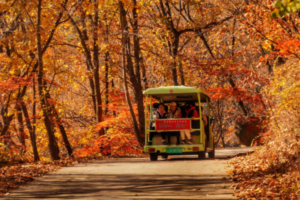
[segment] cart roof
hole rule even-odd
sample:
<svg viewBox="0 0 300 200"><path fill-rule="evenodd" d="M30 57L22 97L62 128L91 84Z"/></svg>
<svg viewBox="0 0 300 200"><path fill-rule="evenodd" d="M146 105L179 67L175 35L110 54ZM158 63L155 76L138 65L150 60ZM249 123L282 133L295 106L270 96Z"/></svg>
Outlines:
<svg viewBox="0 0 300 200"><path fill-rule="evenodd" d="M201 102L206 102L207 97L209 102L210 101L209 94L204 91L200 89L195 87L179 86L160 86L162 87L154 88L150 88L144 91L143 94L146 95L152 95L152 97L159 100L162 99L164 103L173 102L171 101L179 102L194 101L198 102L197 93L199 92L201 96Z"/></svg>

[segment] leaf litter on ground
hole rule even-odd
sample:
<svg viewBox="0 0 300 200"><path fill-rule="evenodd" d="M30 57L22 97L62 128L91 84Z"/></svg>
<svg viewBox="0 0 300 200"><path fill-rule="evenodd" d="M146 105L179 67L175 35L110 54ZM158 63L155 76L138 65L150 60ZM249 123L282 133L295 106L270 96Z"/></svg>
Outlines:
<svg viewBox="0 0 300 200"><path fill-rule="evenodd" d="M251 154L239 157L232 158L229 162L233 169L226 172L231 175L231 178L234 183L231 187L234 191L234 195L242 199L300 199L300 171L299 173L300 165L299 148L297 141L285 143L283 138L268 143L263 146L256 148L255 152Z"/></svg>

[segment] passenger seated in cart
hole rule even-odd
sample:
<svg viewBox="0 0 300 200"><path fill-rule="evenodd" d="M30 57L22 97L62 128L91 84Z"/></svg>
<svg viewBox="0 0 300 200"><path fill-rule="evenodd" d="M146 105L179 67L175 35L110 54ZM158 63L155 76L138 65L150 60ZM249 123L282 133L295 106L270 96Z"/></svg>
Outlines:
<svg viewBox="0 0 300 200"><path fill-rule="evenodd" d="M202 118L204 125L204 133L206 134L207 142L209 141L209 129L207 116L204 114L204 110L202 106L201 105L201 110Z"/></svg>
<svg viewBox="0 0 300 200"><path fill-rule="evenodd" d="M169 118L182 118L182 116L180 108L179 109L176 102L171 102L170 106L170 110L168 114L169 114Z"/></svg>
<svg viewBox="0 0 300 200"><path fill-rule="evenodd" d="M194 117L195 118L199 118L198 112L197 111L194 106L194 103L192 102L186 102L184 106L183 118L191 118L191 120L194 120ZM193 144L191 138L191 132L190 130L186 130L184 131L180 131L182 142L182 144ZM192 123L192 129L193 127L193 121ZM187 137L187 140L184 138Z"/></svg>
<svg viewBox="0 0 300 200"><path fill-rule="evenodd" d="M171 102L170 107L170 109L168 113L168 117L171 119L174 118L182 118L181 109L178 107L176 102ZM180 144L179 131L173 131L175 132L170 132L169 134L169 139L172 133L173 134L177 137L177 143L175 144L179 145Z"/></svg>
<svg viewBox="0 0 300 200"><path fill-rule="evenodd" d="M204 114L204 110L202 106L201 105L201 110L202 118L205 128L208 124L207 116Z"/></svg>
<svg viewBox="0 0 300 200"><path fill-rule="evenodd" d="M154 110L153 113L153 119L164 119L168 118L168 114L165 110L165 107L163 103L159 103L158 108L159 109ZM167 142L165 141L166 137L166 132L158 132L161 134L162 138L162 143L163 145L167 145ZM148 145L152 145L152 141L154 136L155 136L156 132L150 132L149 138ZM151 123L150 126L151 124L150 130L155 130L155 123Z"/></svg>

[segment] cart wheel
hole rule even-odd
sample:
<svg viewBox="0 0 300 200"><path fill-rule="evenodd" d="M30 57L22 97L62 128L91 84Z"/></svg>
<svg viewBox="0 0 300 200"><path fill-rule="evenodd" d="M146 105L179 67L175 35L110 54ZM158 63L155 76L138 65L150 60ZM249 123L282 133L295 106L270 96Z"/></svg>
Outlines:
<svg viewBox="0 0 300 200"><path fill-rule="evenodd" d="M157 153L150 153L150 160L153 161L157 161L158 157Z"/></svg>
<svg viewBox="0 0 300 200"><path fill-rule="evenodd" d="M211 158L215 158L215 150L211 151L213 152L208 152L208 157Z"/></svg>
<svg viewBox="0 0 300 200"><path fill-rule="evenodd" d="M167 159L168 158L168 154L163 154L160 156L164 159Z"/></svg>
<svg viewBox="0 0 300 200"><path fill-rule="evenodd" d="M201 159L205 159L205 152L199 152L198 154L198 158Z"/></svg>

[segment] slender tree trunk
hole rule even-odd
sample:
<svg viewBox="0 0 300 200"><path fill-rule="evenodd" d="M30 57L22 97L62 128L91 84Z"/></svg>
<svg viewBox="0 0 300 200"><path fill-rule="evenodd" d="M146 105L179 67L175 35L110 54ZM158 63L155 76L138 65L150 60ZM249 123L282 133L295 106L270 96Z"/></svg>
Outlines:
<svg viewBox="0 0 300 200"><path fill-rule="evenodd" d="M49 113L51 112L51 116L52 120L56 120L56 122L52 122L53 126L53 130L54 128L54 124L56 124L57 125L59 129L64 142L66 148L68 152L69 156L72 156L73 151L70 143L68 139L66 131L63 125L63 123L60 117L59 116L54 104L49 102L48 100L52 99L50 94L48 91L46 94L46 103ZM46 87L46 82L45 85Z"/></svg>
<svg viewBox="0 0 300 200"><path fill-rule="evenodd" d="M73 151L71 145L68 139L66 131L63 125L63 123L57 112L55 107L54 106L54 105L50 106L49 106L53 113L53 114L57 121L57 125L59 129L64 142L66 148L68 152L69 156L74 156L72 155ZM50 98L51 100L50 94L48 94Z"/></svg>
<svg viewBox="0 0 300 200"><path fill-rule="evenodd" d="M106 104L105 111L105 115L107 115L108 111L108 107L107 107L109 103L108 97L109 89L109 79L108 81L109 69L108 63L109 57L109 52L106 52L105 55L105 106Z"/></svg>
<svg viewBox="0 0 300 200"><path fill-rule="evenodd" d="M109 78L108 80L109 72L109 67L108 63L110 55L108 50L106 50L105 57L105 103L106 107L105 108L105 114L106 116L108 112L109 96ZM104 15L106 26L105 41L108 46L109 43L109 27L106 14Z"/></svg>
<svg viewBox="0 0 300 200"><path fill-rule="evenodd" d="M171 15L172 15L171 12L172 12L169 4L169 0L159 0L160 5L161 9L161 14L166 18L165 20L167 27L167 28L173 35L172 41L170 40L168 41L169 51L170 56L172 56L173 60L171 66L172 67L171 70L172 75L173 85L178 86L178 80L177 65L176 61L178 50L179 44L179 40L180 34L176 29L173 23L173 21Z"/></svg>
<svg viewBox="0 0 300 200"><path fill-rule="evenodd" d="M136 0L132 0L134 5L134 7L132 11L133 15L133 24L132 22L133 33L134 51L134 55L135 61L134 66L137 82L140 86L141 84L140 66L140 53L139 36L138 22L137 7L137 2Z"/></svg>
<svg viewBox="0 0 300 200"><path fill-rule="evenodd" d="M63 125L60 118L57 115L58 124L58 128L59 126L60 132L61 134L66 148L68 152L68 155L72 157L73 155L72 156L73 151L70 143L69 142L67 135L67 134Z"/></svg>
<svg viewBox="0 0 300 200"><path fill-rule="evenodd" d="M87 30L85 22L86 21L85 14L83 13L81 16L81 23L83 28L81 31L79 28L76 23L76 22L72 17L71 15L68 15L72 24L78 33L81 44L83 47L86 59L87 65L88 70L92 72L93 74L93 78L89 80L92 91L92 97L94 104L95 116L97 124L98 123L102 121L102 106L101 108L102 103L100 86L99 65L99 57L98 52L99 54L98 33L98 24L99 20L98 5L97 0L93 0L94 12L94 20L92 16L90 18L91 23L91 27L93 30L93 51L91 50L90 49L87 41L89 40L87 33ZM104 133L103 129L101 129L98 133L99 136L103 135ZM83 12L85 11L83 9L82 12ZM92 55L93 52L93 57Z"/></svg>
<svg viewBox="0 0 300 200"><path fill-rule="evenodd" d="M26 126L29 132L32 146L34 157L34 161L38 161L40 160L37 147L36 142L36 138L34 125L31 124L27 108L24 102L22 102L22 110L25 118Z"/></svg>
<svg viewBox="0 0 300 200"><path fill-rule="evenodd" d="M172 42L171 50L170 54L171 53L173 59L172 70L173 84L176 86L180 85L178 84L177 69L177 65L176 60L178 51L179 43L179 37L176 32L173 32L174 36L174 42ZM182 82L184 83L184 78L182 78Z"/></svg>
<svg viewBox="0 0 300 200"><path fill-rule="evenodd" d="M18 104L16 108L17 112L18 126L18 136L19 140L22 145L22 154L25 150L26 151L25 137L24 128L23 119L22 108L20 104L20 102L16 103Z"/></svg>
<svg viewBox="0 0 300 200"><path fill-rule="evenodd" d="M115 91L115 89L114 80L112 80L111 87L113 94ZM116 116L116 112L117 111L113 110L113 115Z"/></svg>
<svg viewBox="0 0 300 200"><path fill-rule="evenodd" d="M142 145L141 133L133 110L129 96L127 83L126 74L126 67L129 72L131 79L132 83L134 86L138 86L137 81L134 76L132 62L130 52L130 42L128 34L128 30L125 10L121 1L119 1L120 19L121 23L122 37L122 61L124 81L124 86L127 103L131 114L132 119L135 132L135 135L140 145ZM125 59L126 61L125 54L127 58L127 68ZM135 95L140 95L136 93L135 93ZM144 115L142 118L144 119ZM139 103L138 106L140 106Z"/></svg>
<svg viewBox="0 0 300 200"><path fill-rule="evenodd" d="M96 101L95 88L94 82L93 78L89 77L89 82L91 89L92 93L91 95L93 103L93 106L94 110L96 116L97 114L97 105ZM88 65L87 63L87 67L89 71L92 71Z"/></svg>
<svg viewBox="0 0 300 200"><path fill-rule="evenodd" d="M15 107L17 112L18 128L18 136L19 140L22 145L22 146L21 154L23 154L23 150L24 152L26 147L25 140L25 135L24 130L23 117L21 103L21 98L22 100L21 93L21 88L19 88L18 95L18 102L17 100L16 105Z"/></svg>
<svg viewBox="0 0 300 200"><path fill-rule="evenodd" d="M132 13L133 11L133 30L134 36L133 34L134 48L135 68L135 77L137 80L137 84L134 88L135 94L135 100L137 104L138 112L139 127L139 131L140 137L144 137L145 129L145 120L143 95L141 79L140 66L140 50L138 24L137 5L137 1L133 0L134 7ZM130 42L126 44L130 45ZM130 55L130 52L127 53Z"/></svg>
<svg viewBox="0 0 300 200"><path fill-rule="evenodd" d="M178 68L179 66L179 71L180 75L181 85L185 86L183 85L185 85L184 73L181 61L180 60L179 64Z"/></svg>
<svg viewBox="0 0 300 200"><path fill-rule="evenodd" d="M44 119L44 123L47 131L49 143L48 145L50 153L52 160L58 160L60 159L59 154L55 145L55 138L54 133L52 130L51 124L50 117L47 111L47 108L45 102L45 95L43 89L44 89L43 80L44 76L43 71L42 46L41 48L41 15L42 7L41 9L42 0L38 0L37 11L37 25L36 29L37 39L38 62L38 85L39 97L42 110L43 117Z"/></svg>
<svg viewBox="0 0 300 200"><path fill-rule="evenodd" d="M100 84L99 65L99 58L98 51L99 53L98 34L98 24L99 20L98 5L97 0L94 0L93 5L94 3L94 17L95 15L93 22L94 20L93 29L93 67L94 81L96 100L96 112L97 110L96 119L97 123L103 122L102 121L102 106L101 91ZM99 136L100 136L104 134L104 130L102 129L98 132Z"/></svg>
<svg viewBox="0 0 300 200"><path fill-rule="evenodd" d="M33 80L33 98L32 113L33 117L32 122L32 132L31 139L32 143L34 140L34 144L32 144L33 148L35 148L36 148L36 153L34 153L35 161L39 161L40 159L38 153L38 152L36 145L36 88L35 84L36 85L35 75L34 73ZM34 146L35 143L35 147Z"/></svg>
<svg viewBox="0 0 300 200"><path fill-rule="evenodd" d="M86 17L86 13L82 8L81 11L81 16L80 21L83 28L82 29L82 40L81 42L87 41L89 40L87 32ZM95 88L94 81L92 77L89 77L89 82L92 94L91 95L93 103L95 115L97 115L97 108L96 110L97 105L96 101ZM90 62L86 62L87 68L88 71L93 72L93 66L91 66L91 60ZM87 56L91 54L86 54L86 58L90 60L92 58L89 56Z"/></svg>

